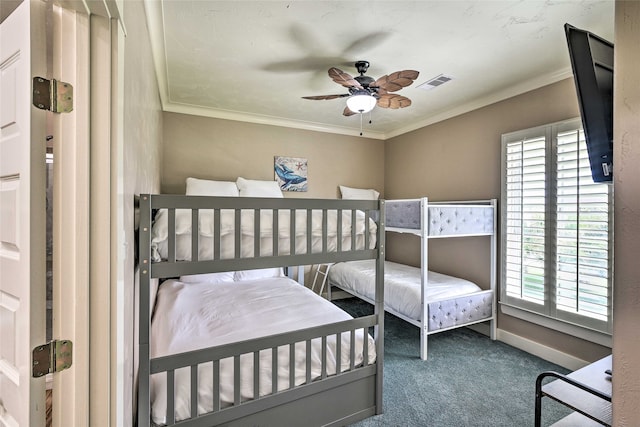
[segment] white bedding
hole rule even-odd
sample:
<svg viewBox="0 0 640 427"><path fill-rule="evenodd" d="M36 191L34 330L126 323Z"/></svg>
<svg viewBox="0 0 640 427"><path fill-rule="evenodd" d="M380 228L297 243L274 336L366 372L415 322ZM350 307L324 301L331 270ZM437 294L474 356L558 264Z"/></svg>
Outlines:
<svg viewBox="0 0 640 427"><path fill-rule="evenodd" d="M176 260L191 260L191 210L177 209L176 214ZM199 260L213 259L213 239L217 238L214 223L214 210L201 210L199 214ZM166 210L161 210L157 216L152 229L152 260L157 261L167 258L168 215ZM234 258L234 241L235 217L234 210L220 210L220 236L222 252L220 259ZM241 210L241 257L254 257L254 210ZM273 210L260 210L260 250L262 256L272 254ZM290 210L278 210L278 255L286 255L290 254ZM307 253L307 237L306 210L297 210L295 216L295 249L297 255ZM322 210L313 210L311 217L312 254L322 251ZM337 240L338 216L336 210L327 210L327 251L332 252L337 250ZM351 249L351 211L344 210L342 214L341 232L343 249ZM356 233L356 249L364 248L365 217L363 212L357 210L355 223ZM375 247L377 227L376 223L369 219L370 249Z"/></svg>
<svg viewBox="0 0 640 427"><path fill-rule="evenodd" d="M155 312L151 328L151 358L224 344L351 319L348 314L303 286L287 278L273 278L260 280L211 284L203 283L185 283L175 280L164 281L158 292ZM176 371L176 420L190 416L190 372L187 368ZM153 375L151 384L152 418L155 423L164 424L166 409L166 387L164 374ZM199 393L198 408L199 414L213 410L212 393L212 366L210 363L199 366ZM233 401L233 360L225 359L220 362L220 390L221 406ZM243 400L253 398L253 355L241 356L241 395ZM260 353L260 395L271 394L271 350ZM278 349L278 390L289 388L289 346ZM296 364L295 385L305 383L306 371L305 342L296 344ZM314 339L312 343L312 379L321 375L321 339ZM336 373L335 358L335 335L327 338L327 375ZM350 333L344 333L341 339L341 371L347 370L350 365L349 345ZM355 365L362 364L363 331L359 329L356 333L356 356ZM369 362L375 361L375 342L367 334Z"/></svg>
<svg viewBox="0 0 640 427"><path fill-rule="evenodd" d="M388 261L385 261L384 276L385 285L384 296L385 306L390 308L412 319L420 320L421 314L421 269ZM365 260L336 263L329 269L329 280L344 290L373 299L375 294L375 260ZM477 285L467 280L429 271L426 292L428 301L439 300L481 291Z"/></svg>

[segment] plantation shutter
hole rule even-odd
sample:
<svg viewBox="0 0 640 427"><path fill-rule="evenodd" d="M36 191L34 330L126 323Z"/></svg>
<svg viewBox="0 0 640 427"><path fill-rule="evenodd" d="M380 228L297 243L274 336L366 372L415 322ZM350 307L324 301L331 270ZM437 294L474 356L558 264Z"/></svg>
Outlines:
<svg viewBox="0 0 640 427"><path fill-rule="evenodd" d="M573 130L557 133L556 224L556 309L568 314L559 313L557 317L572 319L569 313L578 314L606 322L609 315L611 274L610 249L609 245L611 232L609 225L611 218L609 184L594 183L591 174L585 137L583 131Z"/></svg>
<svg viewBox="0 0 640 427"><path fill-rule="evenodd" d="M612 193L610 185L594 183L591 174L585 137L578 120L503 135L502 241L502 288L501 299L503 303L564 321L605 332L611 329L612 281Z"/></svg>
<svg viewBox="0 0 640 427"><path fill-rule="evenodd" d="M515 297L535 304L544 305L545 299L545 247L546 229L545 206L545 169L546 139L543 135L520 139L507 143L506 152L506 212L506 281L507 295Z"/></svg>

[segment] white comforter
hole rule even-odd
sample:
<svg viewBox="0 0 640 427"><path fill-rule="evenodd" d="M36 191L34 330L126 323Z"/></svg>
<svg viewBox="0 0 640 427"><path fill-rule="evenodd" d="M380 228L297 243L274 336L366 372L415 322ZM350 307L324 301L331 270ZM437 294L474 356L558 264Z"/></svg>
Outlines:
<svg viewBox="0 0 640 427"><path fill-rule="evenodd" d="M384 294L385 306L390 308L412 319L420 320L421 314L421 268L385 261L384 281L385 285ZM344 290L372 299L374 298L375 284L375 260L363 260L346 262L334 264L329 270L329 280ZM467 280L429 271L426 295L428 301L440 300L481 291L477 285Z"/></svg>
<svg viewBox="0 0 640 427"><path fill-rule="evenodd" d="M213 259L213 238L219 238L221 242L221 259L234 258L235 249L235 215L233 210L220 210L220 229L218 237L214 224L214 214L212 210L201 210L199 216L199 260ZM176 214L176 260L191 260L191 210L177 209ZM168 215L166 210L161 210L157 216L152 229L152 260L157 261L167 258ZM256 234L253 210L241 210L241 257L254 257L254 238ZM260 210L260 250L262 256L272 255L273 217L273 210ZM278 255L286 255L290 254L291 220L290 210L278 210ZM307 210L295 210L295 254L307 254ZM322 227L323 219L321 210L311 210L311 225L312 253L322 252ZM337 251L338 223L337 210L328 210L327 215L327 252ZM342 250L351 249L351 234L352 222L351 211L344 210L341 215ZM363 212L357 210L355 224L356 237L355 248L364 249L365 217ZM370 218L369 225L370 248L375 248L377 225Z"/></svg>
<svg viewBox="0 0 640 427"><path fill-rule="evenodd" d="M162 284L158 292L155 312L151 328L151 358L224 344L351 319L348 314L303 286L287 278L273 278L252 281L211 284L205 283L184 283L173 279ZM176 371L176 398L175 407L177 420L189 417L190 408L190 373L188 368ZM166 382L164 374L153 375L151 384L152 416L154 422L161 424L165 423L166 405ZM198 408L199 414L213 410L212 395L212 363L199 366L199 393ZM220 362L220 389L221 407L233 401L233 360L225 359ZM241 395L243 400L253 398L253 354L241 356ZM260 395L271 394L271 349L260 353ZM278 390L289 388L289 346L278 349ZM296 361L295 385L305 383L306 373L305 342L296 345L295 357ZM312 343L312 379L321 375L321 339L314 339ZM328 375L336 373L335 359L336 341L335 336L327 338L327 371ZM350 333L344 333L341 339L341 371L347 370L350 365L349 351ZM356 352L355 365L362 364L363 330L356 332ZM375 361L375 342L367 334L369 362Z"/></svg>

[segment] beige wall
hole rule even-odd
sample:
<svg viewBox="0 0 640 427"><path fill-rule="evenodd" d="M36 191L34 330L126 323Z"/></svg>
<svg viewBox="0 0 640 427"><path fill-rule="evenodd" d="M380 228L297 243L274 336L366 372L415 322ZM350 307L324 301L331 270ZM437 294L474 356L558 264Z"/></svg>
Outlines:
<svg viewBox="0 0 640 427"><path fill-rule="evenodd" d="M615 234L614 290L613 365L613 426L637 426L640 419L640 335L637 328L640 324L640 146L640 57L637 52L640 41L640 1L616 1L615 26L614 136Z"/></svg>
<svg viewBox="0 0 640 427"><path fill-rule="evenodd" d="M400 198L426 196L435 201L452 200L472 200L500 198L501 134L577 117L579 113L574 83L571 78L415 131L387 141L385 152L385 193L387 198ZM475 281L486 288L490 277L489 239L467 238L455 239L429 240L429 268ZM610 349L597 345L499 313L498 328L556 349L584 360L591 361L610 353ZM410 237L388 233L387 240L388 259L419 265L419 241Z"/></svg>
<svg viewBox="0 0 640 427"><path fill-rule="evenodd" d="M382 193L384 189L384 141L358 137L346 136L280 127L246 123L173 113L164 113L164 154L162 182L162 193L184 194L186 178L190 176L206 179L234 181L239 176L249 179L274 180L274 156L302 157L308 159L308 192L301 193L285 192L285 197L328 198L339 198L338 184L354 187L374 188Z"/></svg>
<svg viewBox="0 0 640 427"><path fill-rule="evenodd" d="M118 146L115 153L116 163L116 176L112 177L112 190L117 196L118 203L117 210L122 213L122 217L117 219L122 225L122 229L118 230L118 260L117 275L118 291L124 299L118 303L117 315L112 315L112 331L122 330L125 337L123 348L117 350L124 373L121 386L124 394L117 404L123 406L121 411L115 411L113 425L133 426L133 404L135 399L134 376L134 349L137 345L136 325L135 288L136 275L134 271L135 248L134 239L134 196L143 193L158 193L160 189L160 169L162 153L162 112L144 10L142 2L124 2L124 20L128 34L124 40L124 61L122 117L122 146Z"/></svg>

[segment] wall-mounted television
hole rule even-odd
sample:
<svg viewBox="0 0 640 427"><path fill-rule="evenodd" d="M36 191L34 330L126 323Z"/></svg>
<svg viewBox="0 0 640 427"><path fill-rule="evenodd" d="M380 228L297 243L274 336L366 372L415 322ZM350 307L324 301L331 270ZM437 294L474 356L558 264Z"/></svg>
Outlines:
<svg viewBox="0 0 640 427"><path fill-rule="evenodd" d="M565 29L571 62L588 152L592 177L595 182L610 182L613 178L613 69L614 47L612 43L590 32L573 27L569 24L565 24Z"/></svg>

